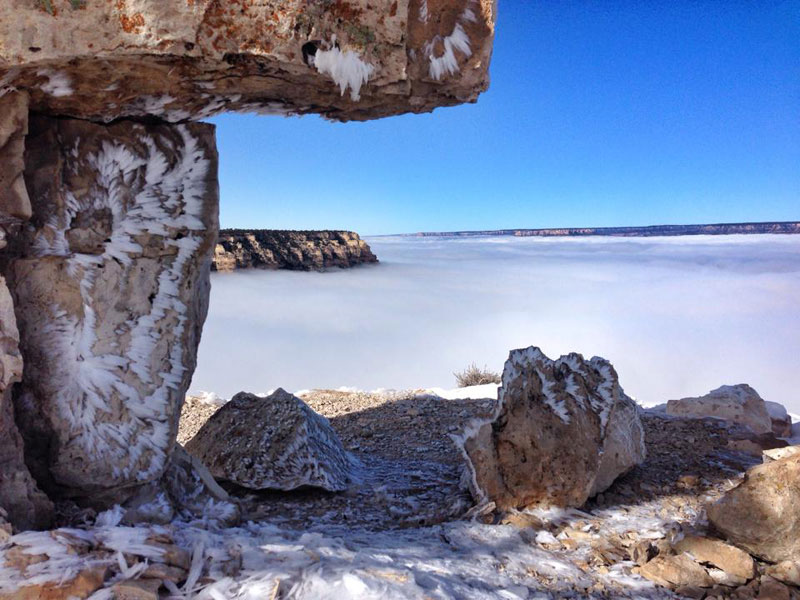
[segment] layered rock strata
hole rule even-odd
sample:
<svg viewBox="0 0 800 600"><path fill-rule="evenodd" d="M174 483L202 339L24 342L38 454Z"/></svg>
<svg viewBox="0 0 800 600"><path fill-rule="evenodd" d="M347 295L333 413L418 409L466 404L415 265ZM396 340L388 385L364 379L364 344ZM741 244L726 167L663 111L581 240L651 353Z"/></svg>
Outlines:
<svg viewBox="0 0 800 600"><path fill-rule="evenodd" d="M354 232L337 231L222 230L216 246L211 270L223 272L249 268L301 270L305 271L352 267L361 264L379 262L367 243Z"/></svg>
<svg viewBox="0 0 800 600"><path fill-rule="evenodd" d="M487 86L496 8L494 0L264 0L257 2L226 2L219 0L7 0L0 5L0 88L27 89L35 111L107 122L124 117L156 117L173 122L203 118L224 111L252 111L275 114L319 113L336 120L368 119L407 112L427 112L436 107L474 101Z"/></svg>
<svg viewBox="0 0 800 600"><path fill-rule="evenodd" d="M474 424L465 436L464 448L469 464L473 494L480 500L491 501L503 509L543 506L581 506L590 497L608 488L616 478L645 459L644 434L637 405L621 390L615 370L609 362L597 356L588 361L574 352L553 362L536 347L511 351L504 368L497 409L492 419Z"/></svg>
<svg viewBox="0 0 800 600"><path fill-rule="evenodd" d="M346 451L327 419L312 410L303 401L279 388L267 398L241 392L221 407L186 445L188 451L207 465L214 477L251 489L291 490L305 486L317 487L330 491L343 491L353 478L355 461Z"/></svg>
<svg viewBox="0 0 800 600"><path fill-rule="evenodd" d="M12 259L6 269L19 325L25 369L15 402L26 443L26 458L38 481L52 494L74 497L101 507L130 497L136 487L161 477L174 443L181 403L195 366L196 351L208 305L210 260L218 229L217 158L212 125L148 125L126 122L105 126L77 120L35 117L26 141L25 177L33 208L32 222L13 240Z"/></svg>

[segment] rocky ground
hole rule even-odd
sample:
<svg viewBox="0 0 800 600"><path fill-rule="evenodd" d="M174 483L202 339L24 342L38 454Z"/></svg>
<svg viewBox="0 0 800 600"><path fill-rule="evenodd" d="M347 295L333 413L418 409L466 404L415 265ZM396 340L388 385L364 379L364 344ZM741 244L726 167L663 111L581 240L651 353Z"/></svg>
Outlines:
<svg viewBox="0 0 800 600"><path fill-rule="evenodd" d="M583 510L507 512L486 511L477 518L485 524L516 529L526 543L547 553L553 561L574 567L557 578L551 569L530 566L529 574L545 589L558 590L557 598L589 593L598 597L670 597L676 589L678 596L718 598L774 597L759 595L759 573L747 588L711 564L693 579L688 575L674 576L672 560L678 553L672 546L683 538L708 534L704 506L740 482L745 469L760 462L759 457L729 449L729 440L736 436L718 420L679 418L652 411L643 415L648 459L617 481L610 489L590 501ZM331 531L331 527L354 526L379 531L432 525L463 516L472 503L461 482L463 461L461 452L452 439L470 419L489 416L494 400L448 400L420 391L377 393L313 390L302 397L314 410L327 417L345 445L362 463L359 481L347 493L333 494L311 490L289 493L256 493L229 485L227 489L242 501L247 518L305 531ZM190 397L184 408L179 439L187 440L215 410L207 403ZM765 590L776 586L788 598L800 595L765 575ZM642 574L671 588L645 586ZM695 579L708 572L715 581ZM659 557L669 562L664 566L652 559Z"/></svg>
<svg viewBox="0 0 800 600"><path fill-rule="evenodd" d="M330 493L310 490L288 493L257 493L227 485L246 517L240 527L222 527L207 518L156 525L125 526L119 508L92 518L65 514L60 529L47 532L27 532L11 537L0 527L0 600L73 597L103 600L114 598L223 600L227 598L360 599L409 598L497 600L561 598L757 598L763 600L800 598L798 588L783 584L799 574L754 561L745 553L712 538L703 507L740 482L743 471L761 459L728 447L735 435L717 420L678 418L652 411L643 414L648 458L582 508L499 512L490 505L475 508L461 483L462 455L452 438L472 418L489 416L493 400L448 400L421 390L383 393L316 390L302 395L311 408L327 417L349 451L359 460L358 481L344 493ZM184 406L179 439L186 443L219 406L209 399L189 398Z"/></svg>

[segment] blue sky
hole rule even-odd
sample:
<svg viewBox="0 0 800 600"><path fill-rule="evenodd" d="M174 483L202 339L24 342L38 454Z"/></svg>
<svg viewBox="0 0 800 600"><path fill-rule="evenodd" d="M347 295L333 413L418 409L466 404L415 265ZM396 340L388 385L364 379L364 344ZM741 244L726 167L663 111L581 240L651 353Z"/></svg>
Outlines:
<svg viewBox="0 0 800 600"><path fill-rule="evenodd" d="M405 232L508 228L786 220L800 220L800 1L552 2L501 0L491 69L492 85L476 104L364 123L331 123L314 116L292 118L225 115L211 120L218 125L222 227L297 229L351 229L367 235Z"/></svg>

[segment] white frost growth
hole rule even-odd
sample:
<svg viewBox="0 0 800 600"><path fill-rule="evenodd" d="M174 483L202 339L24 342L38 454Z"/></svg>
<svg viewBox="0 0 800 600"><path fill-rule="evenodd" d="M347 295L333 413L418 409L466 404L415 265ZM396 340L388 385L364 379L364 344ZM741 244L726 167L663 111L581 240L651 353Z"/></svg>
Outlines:
<svg viewBox="0 0 800 600"><path fill-rule="evenodd" d="M429 14L427 0L422 0L420 5L419 12L419 21L423 23L428 23Z"/></svg>
<svg viewBox="0 0 800 600"><path fill-rule="evenodd" d="M37 75L48 78L48 81L40 86L41 90L50 95L56 97L62 97L71 95L73 91L69 77L64 73L49 69L37 70Z"/></svg>
<svg viewBox="0 0 800 600"><path fill-rule="evenodd" d="M335 46L328 50L316 50L314 64L318 72L330 76L339 87L342 96L349 87L351 100L356 101L360 100L360 89L369 79L374 70L374 66L363 61L358 53L348 50L342 51Z"/></svg>
<svg viewBox="0 0 800 600"><path fill-rule="evenodd" d="M185 271L206 233L202 219L209 163L202 147L186 127L178 126L175 130L180 137L172 163L150 135L140 138L147 150L141 157L120 144L104 142L99 152L86 158L87 165L68 165L68 169L87 168L96 173L96 187L78 198L68 193L65 213L45 224L34 244L34 255L69 256L67 271L79 281L83 318L71 316L56 304L39 332L38 345L49 349L47 355L57 357L60 382L53 401L70 427L71 443L78 444L99 463L115 465L114 478L148 480L161 473L170 444L170 419L173 395L181 386L185 371L183 341L189 310L179 294ZM94 305L93 287L106 264L115 262L127 270L135 270L135 261L143 251L137 239L145 235L165 236L164 244L176 248L172 258L164 258L150 312L136 315L116 328L117 343L99 352L98 321ZM112 231L101 255L71 254L64 234L79 212L108 209L112 218ZM163 330L172 332L163 361L152 360L164 351L155 348L165 344ZM123 414L109 420L116 411Z"/></svg>
<svg viewBox="0 0 800 600"><path fill-rule="evenodd" d="M425 55L429 58L429 73L431 78L438 81L445 75L453 75L460 70L456 51L460 52L466 59L472 55L470 40L464 28L464 24L476 21L476 16L473 10L468 6L459 16L453 30L449 35L444 37L437 35L424 46ZM443 45L443 53L439 56L435 56L435 52L439 43ZM424 21L427 21L427 6L426 4ZM422 7L420 11L422 17Z"/></svg>

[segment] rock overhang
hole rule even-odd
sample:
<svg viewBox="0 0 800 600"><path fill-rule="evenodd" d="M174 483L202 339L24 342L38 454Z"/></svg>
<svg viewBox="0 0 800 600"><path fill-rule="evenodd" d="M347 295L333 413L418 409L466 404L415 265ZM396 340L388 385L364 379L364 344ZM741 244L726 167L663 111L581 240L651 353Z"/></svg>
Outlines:
<svg viewBox="0 0 800 600"><path fill-rule="evenodd" d="M316 113L335 121L366 120L410 112L428 112L437 107L472 102L488 87L488 66L491 55L497 0L104 0L7 0L0 8L0 90L21 89L30 93L32 111L108 122L121 118L154 117L172 122L201 119L226 111L290 115Z"/></svg>

